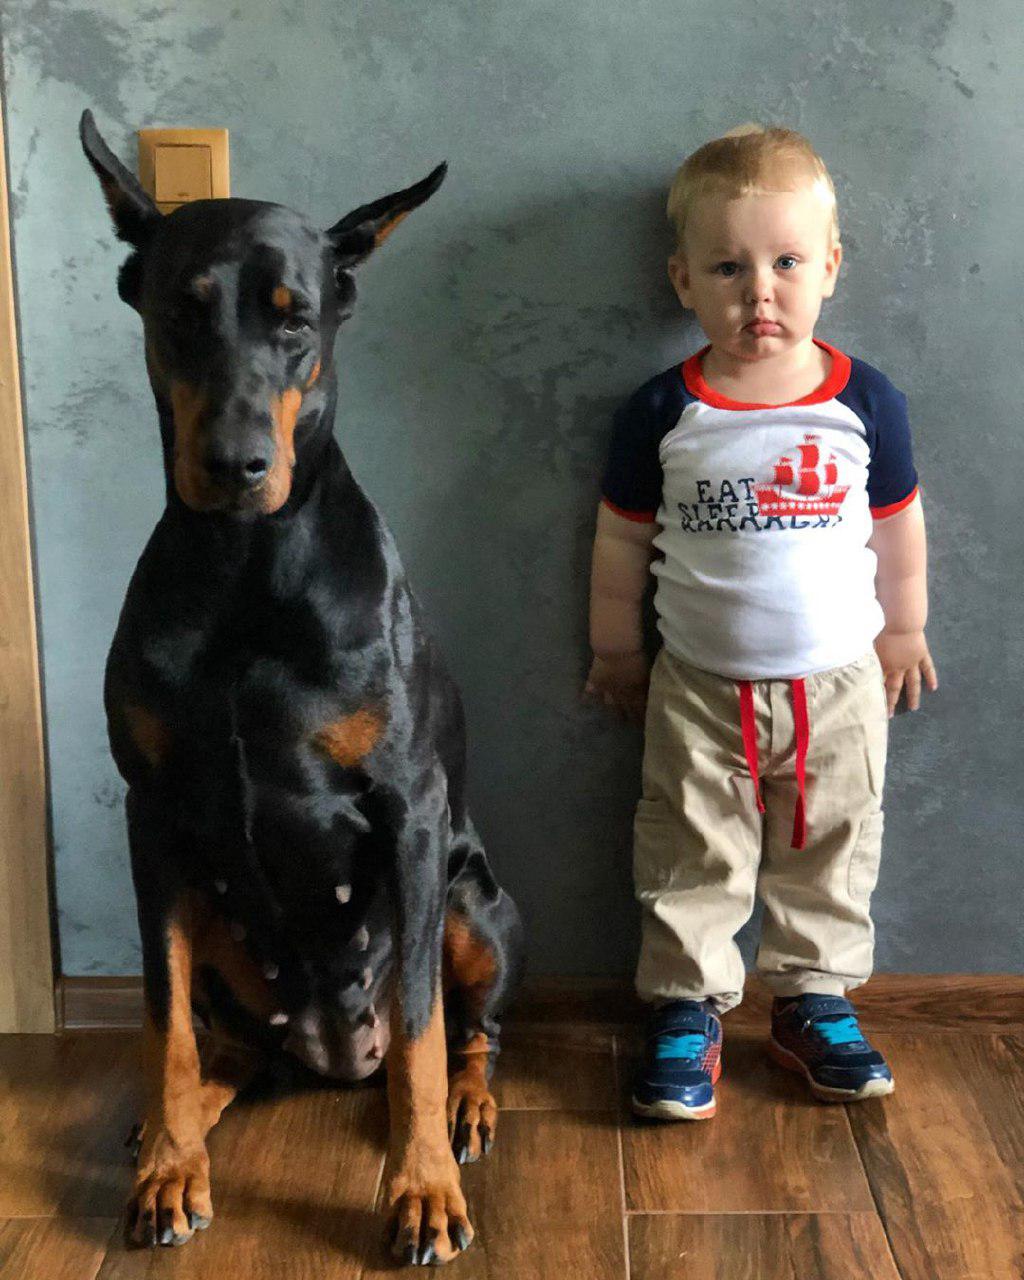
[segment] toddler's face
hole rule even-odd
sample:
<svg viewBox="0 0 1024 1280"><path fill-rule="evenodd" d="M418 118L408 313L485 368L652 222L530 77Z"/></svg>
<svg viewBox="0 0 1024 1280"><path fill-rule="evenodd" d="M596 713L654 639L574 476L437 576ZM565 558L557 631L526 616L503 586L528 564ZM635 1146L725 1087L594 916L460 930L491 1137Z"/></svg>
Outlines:
<svg viewBox="0 0 1024 1280"><path fill-rule="evenodd" d="M757 194L734 198L708 195L697 200L687 221L684 246L669 259L669 275L683 306L693 309L711 345L744 360L758 361L777 356L810 338L824 298L832 296L842 255L841 245L831 246L831 212L810 186L798 190Z"/></svg>

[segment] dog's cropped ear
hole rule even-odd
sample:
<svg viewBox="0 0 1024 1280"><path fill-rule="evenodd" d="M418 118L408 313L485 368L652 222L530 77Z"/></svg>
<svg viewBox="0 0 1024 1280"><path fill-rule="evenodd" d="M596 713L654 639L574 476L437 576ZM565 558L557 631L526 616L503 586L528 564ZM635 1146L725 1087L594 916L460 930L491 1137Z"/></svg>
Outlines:
<svg viewBox="0 0 1024 1280"><path fill-rule="evenodd" d="M118 237L137 248L144 245L163 216L137 180L112 152L97 129L91 111L86 109L81 116L79 134L84 151L99 179Z"/></svg>
<svg viewBox="0 0 1024 1280"><path fill-rule="evenodd" d="M425 201L438 189L447 172L447 163L442 163L427 177L409 188L391 194L356 209L337 222L325 233L334 248L336 272L345 272L363 262L387 237L406 216Z"/></svg>

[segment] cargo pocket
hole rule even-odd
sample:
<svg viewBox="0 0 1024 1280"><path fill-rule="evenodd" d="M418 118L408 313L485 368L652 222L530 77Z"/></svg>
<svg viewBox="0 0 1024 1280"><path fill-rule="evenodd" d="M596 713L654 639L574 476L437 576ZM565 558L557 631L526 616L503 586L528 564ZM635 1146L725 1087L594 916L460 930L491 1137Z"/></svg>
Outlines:
<svg viewBox="0 0 1024 1280"><path fill-rule="evenodd" d="M867 908L878 879L884 818L883 812L879 811L865 816L852 850L848 874L848 890L852 901Z"/></svg>
<svg viewBox="0 0 1024 1280"><path fill-rule="evenodd" d="M633 859L634 884L637 898L658 894L669 887L679 856L679 834L678 825L669 803L662 797L652 799L641 798L637 805L634 824Z"/></svg>

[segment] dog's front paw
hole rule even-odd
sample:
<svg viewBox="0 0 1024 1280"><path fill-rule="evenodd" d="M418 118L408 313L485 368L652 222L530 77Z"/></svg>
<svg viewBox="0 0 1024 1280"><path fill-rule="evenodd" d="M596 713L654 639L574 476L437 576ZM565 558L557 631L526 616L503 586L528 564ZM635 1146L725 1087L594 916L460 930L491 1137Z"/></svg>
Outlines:
<svg viewBox="0 0 1024 1280"><path fill-rule="evenodd" d="M457 1166L449 1151L447 1161L436 1161L430 1171L400 1171L389 1183L390 1220L389 1229L392 1256L407 1264L426 1265L447 1263L468 1247L475 1234L467 1216L466 1202L461 1190Z"/></svg>
<svg viewBox="0 0 1024 1280"><path fill-rule="evenodd" d="M209 1158L202 1140L184 1149L162 1130L151 1143L146 1135L140 1154L134 1194L127 1207L126 1237L129 1244L145 1247L185 1244L199 1230L207 1228L213 1217L209 1175Z"/></svg>

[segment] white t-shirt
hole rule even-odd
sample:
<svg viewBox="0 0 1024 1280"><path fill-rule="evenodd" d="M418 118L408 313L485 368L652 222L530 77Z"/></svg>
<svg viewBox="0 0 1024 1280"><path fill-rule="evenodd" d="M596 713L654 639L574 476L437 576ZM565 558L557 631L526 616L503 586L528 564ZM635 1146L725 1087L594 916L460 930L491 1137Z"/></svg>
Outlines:
<svg viewBox="0 0 1024 1280"><path fill-rule="evenodd" d="M647 382L618 410L602 489L604 502L620 516L661 525L654 543L663 556L651 566L658 580L655 602L663 641L672 654L700 668L737 679L797 677L847 664L867 653L885 621L874 591L876 556L867 546L874 523L908 506L917 492L905 398L880 371L815 338L814 342L831 356L831 372L814 392L791 404L768 406L731 401L706 386L700 364L709 346Z"/></svg>

